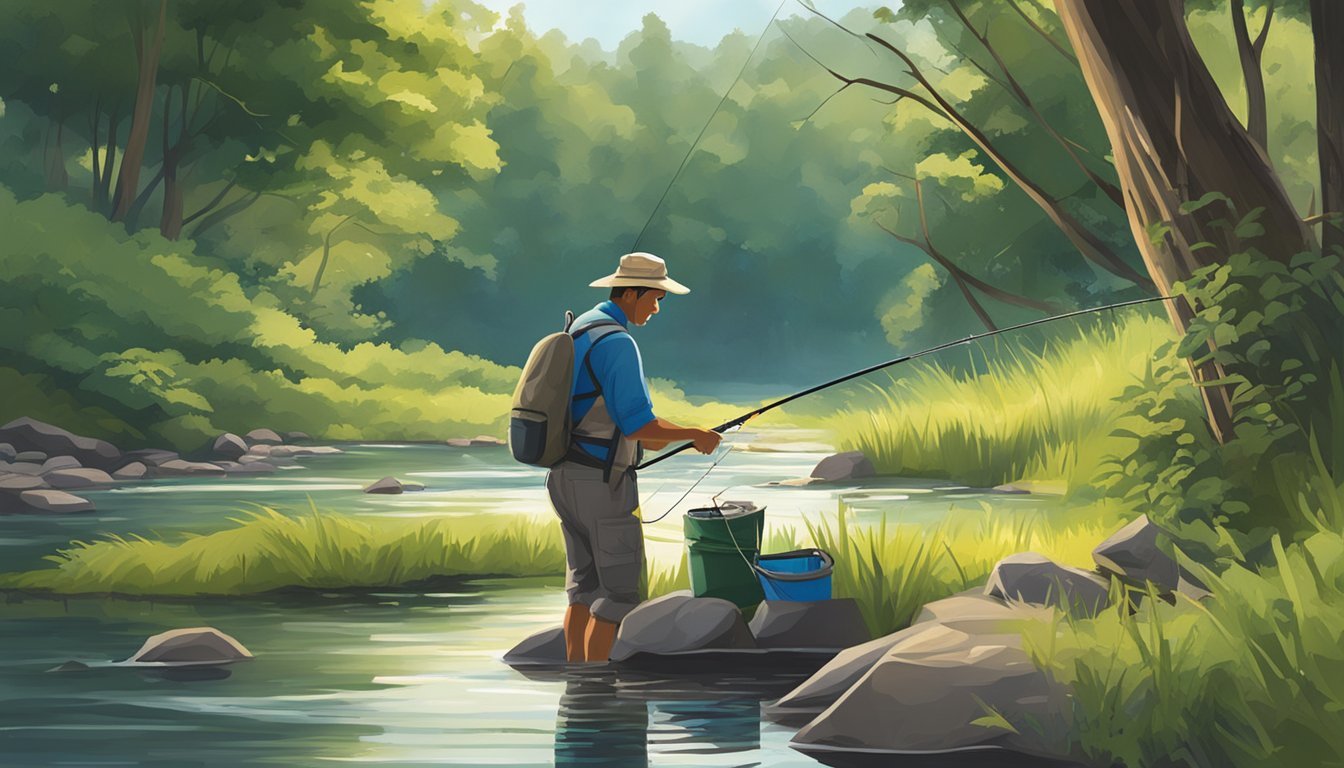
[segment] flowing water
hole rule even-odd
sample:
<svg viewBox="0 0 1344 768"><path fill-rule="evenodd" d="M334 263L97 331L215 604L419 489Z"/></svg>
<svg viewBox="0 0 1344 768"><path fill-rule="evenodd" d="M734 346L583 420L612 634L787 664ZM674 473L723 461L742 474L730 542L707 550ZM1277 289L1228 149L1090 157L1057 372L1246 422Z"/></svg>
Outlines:
<svg viewBox="0 0 1344 768"><path fill-rule="evenodd" d="M529 633L557 624L566 602L559 581L471 581L444 593L335 593L176 601L6 596L0 607L0 766L84 765L211 766L365 763L384 765L800 766L817 764L786 746L794 730L760 719L759 702L780 696L800 679L793 675L661 679L598 671L566 676L518 673L498 661L503 652ZM16 516L0 518L0 557L5 571L41 567L42 557L71 542L104 534L162 536L219 531L259 503L293 515L318 510L365 517L529 514L548 524L554 519L542 486L544 471L513 464L505 448L346 444L342 455L304 457L300 467L261 477L157 480L89 493L98 512L60 517ZM767 506L769 525L801 525L802 518L834 513L840 500L853 506L860 520L935 521L961 508L977 508L983 492L938 483L885 481L857 487L757 487L766 481L805 476L825 453L816 445L794 445L811 450L783 452L732 451L677 511L648 529L651 557L680 557L680 513L717 493ZM188 626L214 626L238 639L256 655L219 680L176 680L98 663L128 658L150 634ZM670 459L640 474L644 517L661 514L710 466L711 458L692 454ZM423 483L427 490L395 496L365 495L359 489L386 474ZM96 665L92 670L67 673L45 671L70 659ZM996 497L996 503L1032 505L1030 497Z"/></svg>

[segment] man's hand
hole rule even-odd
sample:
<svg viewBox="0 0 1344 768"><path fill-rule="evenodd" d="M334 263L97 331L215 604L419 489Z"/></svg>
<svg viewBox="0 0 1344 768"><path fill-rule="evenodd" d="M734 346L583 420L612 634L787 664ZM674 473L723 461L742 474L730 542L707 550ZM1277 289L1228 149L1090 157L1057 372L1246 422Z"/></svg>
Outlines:
<svg viewBox="0 0 1344 768"><path fill-rule="evenodd" d="M697 429L695 438L693 440L694 446L697 451L703 454L711 454L718 446L722 439L722 435L712 430L702 429Z"/></svg>

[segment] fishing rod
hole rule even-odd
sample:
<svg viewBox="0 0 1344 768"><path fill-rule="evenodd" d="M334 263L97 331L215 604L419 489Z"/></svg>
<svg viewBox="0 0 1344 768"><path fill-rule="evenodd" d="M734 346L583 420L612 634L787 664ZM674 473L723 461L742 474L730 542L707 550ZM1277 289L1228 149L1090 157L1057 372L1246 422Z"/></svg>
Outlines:
<svg viewBox="0 0 1344 768"><path fill-rule="evenodd" d="M961 339L947 342L910 354L864 368L784 397L715 427L712 431L722 433L739 427L750 419L790 402L814 393L868 374L950 348L1001 334L1078 316L1160 301L1170 301L1176 298L1172 296L1158 296L1072 311L978 334L969 335ZM641 470L692 447L691 441L636 466Z"/></svg>

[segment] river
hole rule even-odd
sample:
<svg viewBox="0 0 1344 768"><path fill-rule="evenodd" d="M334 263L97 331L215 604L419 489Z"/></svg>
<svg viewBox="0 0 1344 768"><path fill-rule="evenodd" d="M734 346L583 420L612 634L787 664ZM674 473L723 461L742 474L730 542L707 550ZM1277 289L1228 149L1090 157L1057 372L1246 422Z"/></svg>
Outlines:
<svg viewBox="0 0 1344 768"><path fill-rule="evenodd" d="M498 661L503 652L529 633L557 624L566 602L559 579L471 581L443 592L335 593L178 601L77 598L61 600L9 594L0 608L0 766L71 765L212 766L365 763L382 765L813 766L816 762L786 747L793 730L759 718L759 701L781 696L798 678L719 678L698 681L621 677L602 672L566 677L522 675ZM33 568L67 542L108 534L174 537L229 528L241 513L262 503L288 515L320 510L369 518L527 514L548 525L554 520L542 487L544 471L513 463L504 447L462 449L431 445L338 444L345 454L302 458L299 468L234 479L162 479L89 493L98 512L60 517L14 516L0 518L0 553L6 570ZM939 482L882 480L858 486L760 487L767 481L806 476L826 451L809 435L734 435L731 451L676 511L647 530L651 557L681 557L680 513L727 489L722 498L746 498L766 507L769 525L795 525L850 504L859 520L936 521L960 508L977 509L985 493ZM71 659L93 663L129 657L148 636L172 628L211 625L239 639L257 658L234 666L226 679L176 682L118 667L52 675L45 670ZM710 467L711 458L691 454L670 459L640 474L644 517L661 514ZM427 490L395 496L363 495L361 487L387 474L423 483ZM1031 498L995 495L995 504L1035 505ZM744 451L744 443L802 450Z"/></svg>

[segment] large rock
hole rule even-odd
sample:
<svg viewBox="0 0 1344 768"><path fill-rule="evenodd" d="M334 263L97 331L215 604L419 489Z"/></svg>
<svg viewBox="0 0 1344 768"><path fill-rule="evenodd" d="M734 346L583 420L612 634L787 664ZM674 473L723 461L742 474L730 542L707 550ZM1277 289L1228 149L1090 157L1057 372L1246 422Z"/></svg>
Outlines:
<svg viewBox="0 0 1344 768"><path fill-rule="evenodd" d="M248 444L256 444L279 445L284 441L278 433L273 430L266 428L260 428L249 431L245 436L246 440Z"/></svg>
<svg viewBox="0 0 1344 768"><path fill-rule="evenodd" d="M88 500L60 490L48 489L23 490L19 496L22 503L31 511L62 514L94 511L94 504Z"/></svg>
<svg viewBox="0 0 1344 768"><path fill-rule="evenodd" d="M503 656L503 661L511 666L532 665L561 665L567 663L567 655L563 627L554 627L533 634L519 643Z"/></svg>
<svg viewBox="0 0 1344 768"><path fill-rule="evenodd" d="M856 601L850 598L807 602L765 600L758 608L749 625L758 647L773 649L798 649L841 650L870 640L871 636Z"/></svg>
<svg viewBox="0 0 1344 768"><path fill-rule="evenodd" d="M16 456L16 460L22 462L43 464L49 458L48 454L39 450L20 451Z"/></svg>
<svg viewBox="0 0 1344 768"><path fill-rule="evenodd" d="M114 480L112 476L100 469L88 468L72 468L68 469L59 469L45 473L43 477L52 488L63 489L75 489L114 484Z"/></svg>
<svg viewBox="0 0 1344 768"><path fill-rule="evenodd" d="M1142 515L1101 543L1092 553L1093 559L1102 571L1118 576L1127 583L1142 589L1146 582L1152 582L1159 593L1166 595L1179 592L1196 599L1201 599L1209 594L1199 580L1179 565L1169 552L1171 539L1166 532L1148 519L1146 515Z"/></svg>
<svg viewBox="0 0 1344 768"><path fill-rule="evenodd" d="M214 463L188 461L180 459L172 459L159 464L156 468L155 474L161 476L224 476L226 471Z"/></svg>
<svg viewBox="0 0 1344 768"><path fill-rule="evenodd" d="M1000 599L1022 601L1030 604L1057 606L1075 616L1093 617L1109 604L1109 582L1097 575L1080 569L1060 565L1033 551L1011 555L1000 560L993 569L984 590L986 596Z"/></svg>
<svg viewBox="0 0 1344 768"><path fill-rule="evenodd" d="M1064 733L1067 721L1066 691L1038 669L1023 650L1017 633L988 635L970 634L934 623L893 646L856 684L818 717L797 733L790 745L802 751L853 752L871 756L883 753L934 752L994 747L1030 752ZM1005 728L992 723L991 714L1001 715L1011 727Z"/></svg>
<svg viewBox="0 0 1344 768"><path fill-rule="evenodd" d="M976 587L958 594L925 604L913 624L929 623L933 622L968 633L982 633L993 634L1013 631L1013 622L1046 619L1053 612L1048 608L1018 603L1010 605L999 599L985 595L982 587Z"/></svg>
<svg viewBox="0 0 1344 768"><path fill-rule="evenodd" d="M17 462L13 463L5 462L0 462L0 472L12 474L39 475L42 473L42 465L29 462Z"/></svg>
<svg viewBox="0 0 1344 768"><path fill-rule="evenodd" d="M367 494L386 494L390 495L403 493L403 488L402 483L393 477L389 476L381 479L363 488L363 492Z"/></svg>
<svg viewBox="0 0 1344 768"><path fill-rule="evenodd" d="M133 461L118 469L112 473L112 477L117 480L137 480L145 477L148 470L144 463L137 461Z"/></svg>
<svg viewBox="0 0 1344 768"><path fill-rule="evenodd" d="M809 678L780 699L767 707L768 711L777 716L786 716L792 713L817 713L828 707L847 691L861 678L895 645L915 634L924 631L928 627L910 627L892 634L843 650Z"/></svg>
<svg viewBox="0 0 1344 768"><path fill-rule="evenodd" d="M76 435L68 431L34 419L23 417L10 422L0 428L0 440L12 445L16 451L40 451L49 455L66 455L75 457L82 465L110 471L120 466L123 460L121 451L106 441Z"/></svg>
<svg viewBox="0 0 1344 768"><path fill-rule="evenodd" d="M242 438L232 433L225 433L218 436L214 441L211 447L212 454L226 459L236 459L249 451L248 447Z"/></svg>
<svg viewBox="0 0 1344 768"><path fill-rule="evenodd" d="M134 655L127 659L125 663L146 663L207 664L233 662L252 659L253 655L234 638L212 627L196 627L172 630L151 636Z"/></svg>
<svg viewBox="0 0 1344 768"><path fill-rule="evenodd" d="M622 661L641 653L659 655L680 654L694 651L755 648L756 644L738 608L732 602L717 598L698 598L683 591L645 602L629 613L622 622L610 655L612 661Z"/></svg>
<svg viewBox="0 0 1344 768"><path fill-rule="evenodd" d="M866 456L860 451L850 451L833 455L822 459L812 471L810 476L818 481L827 482L836 482L873 476L875 472L874 467Z"/></svg>

